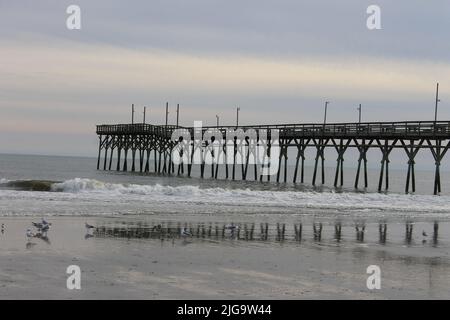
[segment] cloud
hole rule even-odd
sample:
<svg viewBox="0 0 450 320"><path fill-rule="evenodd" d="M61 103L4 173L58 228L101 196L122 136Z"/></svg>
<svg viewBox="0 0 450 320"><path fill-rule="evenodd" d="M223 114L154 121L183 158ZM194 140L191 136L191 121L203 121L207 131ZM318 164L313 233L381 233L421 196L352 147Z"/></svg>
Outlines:
<svg viewBox="0 0 450 320"><path fill-rule="evenodd" d="M80 135L78 142L81 147L86 134L92 134L95 123L129 122L129 105L148 106L150 122L164 123L164 102L171 102L171 122L173 104L182 103L182 121L187 125L198 119L213 124L218 113L222 123L234 123L234 107L242 106L242 123L294 122L321 121L324 100L333 101L329 111L330 121L350 121L355 119L355 106L361 102L364 106L363 119L374 121L432 119L435 83L441 82L441 99L440 118L450 117L450 108L444 108L450 100L450 42L445 41L450 24L448 19L449 1L436 0L433 6L423 6L421 1L381 1L383 30L374 33L365 28L366 8L370 1L350 0L344 2L283 0L275 4L268 0L235 1L181 0L138 1L125 5L120 1L77 1L82 10L83 28L79 33L65 29L66 7L72 2L43 0L38 2L0 2L0 53L0 132L10 137L3 146L12 145L19 132ZM60 144L53 144L53 150L64 149L62 138Z"/></svg>
<svg viewBox="0 0 450 320"><path fill-rule="evenodd" d="M450 64L425 62L412 60L379 59L371 57L349 57L342 59L305 57L296 60L278 59L244 55L212 56L189 55L157 50L136 50L104 46L69 43L51 47L38 44L32 46L19 43L0 43L3 59L0 65L3 76L0 80L2 90L50 95L56 97L67 95L104 94L111 92L143 91L150 92L177 92L201 95L205 91L219 95L224 94L258 94L275 95L293 92L304 97L322 97L326 95L346 99L350 98L377 99L381 95L388 99L403 99L406 94L411 98L420 98L429 95L433 90L436 80L440 80L442 84L441 94L446 95L450 93Z"/></svg>

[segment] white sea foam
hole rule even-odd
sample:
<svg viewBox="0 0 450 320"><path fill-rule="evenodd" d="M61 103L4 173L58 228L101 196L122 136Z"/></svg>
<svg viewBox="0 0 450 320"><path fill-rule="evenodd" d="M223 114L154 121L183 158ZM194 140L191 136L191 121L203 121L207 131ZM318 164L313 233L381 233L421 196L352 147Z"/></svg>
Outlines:
<svg viewBox="0 0 450 320"><path fill-rule="evenodd" d="M315 209L348 210L354 210L363 211L367 210L413 212L417 213L424 212L434 212L445 213L450 212L450 196L415 195L368 193L355 193L349 192L345 193L300 191L265 191L245 189L203 188L191 185L183 186L143 185L133 184L121 184L105 183L97 180L76 178L52 185L53 191L60 191L68 193L78 193L96 195L103 197L126 197L131 195L140 196L147 201L188 202L223 205L250 206L256 206L260 207L269 206Z"/></svg>
<svg viewBox="0 0 450 320"><path fill-rule="evenodd" d="M0 184L5 184L9 182L10 180L2 178L0 178Z"/></svg>

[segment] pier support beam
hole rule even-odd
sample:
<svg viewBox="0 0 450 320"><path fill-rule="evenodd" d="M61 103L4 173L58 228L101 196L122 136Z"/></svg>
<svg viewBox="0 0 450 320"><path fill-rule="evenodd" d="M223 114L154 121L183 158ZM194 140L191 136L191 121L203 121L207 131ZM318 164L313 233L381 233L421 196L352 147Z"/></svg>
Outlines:
<svg viewBox="0 0 450 320"><path fill-rule="evenodd" d="M351 139L347 140L347 141L344 145L344 143L343 139L340 139L340 141L339 145L336 143L334 139L332 139L332 142L338 154L337 163L334 182L334 187L337 187L338 183L339 175L340 173L340 185L342 188L344 179L343 176L343 172L344 154L348 147L351 141Z"/></svg>
<svg viewBox="0 0 450 320"><path fill-rule="evenodd" d="M305 143L305 139L301 139L299 140L295 140L295 141L297 148L297 153L295 169L293 180L294 184L295 182L296 184L300 157L301 159L301 176L300 174L301 179L301 183L304 183L304 168L305 154L305 150L309 143L311 139L307 139Z"/></svg>
<svg viewBox="0 0 450 320"><path fill-rule="evenodd" d="M408 167L407 176L406 180L405 193L409 193L409 189L410 181L411 181L412 188L412 192L414 193L416 188L415 187L415 172L414 168L415 162L415 157L420 149L425 139L421 139L418 145L414 147L414 140L410 140L410 144L408 147L405 143L403 139L399 140L403 146L406 153L408 157Z"/></svg>
<svg viewBox="0 0 450 320"><path fill-rule="evenodd" d="M134 172L135 172L135 160L136 150L134 147L132 150L132 167L131 171Z"/></svg>
<svg viewBox="0 0 450 320"><path fill-rule="evenodd" d="M378 145L382 153L381 167L378 187L378 191L381 192L382 188L383 178L384 172L385 174L385 190L386 192L389 188L389 156L395 145L398 139L394 140L391 145L389 145L389 141L390 140L386 139L384 145L382 145L379 139L376 139Z"/></svg>
<svg viewBox="0 0 450 320"><path fill-rule="evenodd" d="M373 141L373 139L368 142L368 144L366 144L366 140L362 138L361 144L359 144L357 139L354 139L355 144L359 152L358 164L357 169L354 187L356 189L358 189L361 166L361 162L364 162L364 187L367 188L368 186L367 162L367 152Z"/></svg>
<svg viewBox="0 0 450 320"><path fill-rule="evenodd" d="M278 166L277 177L277 181L278 183L280 179L280 175L281 169L282 160L284 157L284 182L287 182L287 161L288 159L287 150L290 142L288 141L281 142L280 140L281 144L280 145L280 152Z"/></svg>
<svg viewBox="0 0 450 320"><path fill-rule="evenodd" d="M102 135L99 135L99 141L98 156L97 166L97 170L99 170L100 166L101 148L102 150Z"/></svg>
<svg viewBox="0 0 450 320"><path fill-rule="evenodd" d="M429 146L435 161L435 165L436 169L435 168L434 190L434 195L436 195L441 192L441 187L440 166L441 162L443 158L447 152L450 146L450 140L444 148L442 145L442 140L440 139L436 139L435 142L435 146L433 146L433 145L429 139L427 139L427 142Z"/></svg>
<svg viewBox="0 0 450 320"><path fill-rule="evenodd" d="M117 160L116 171L120 171L121 156L121 152L122 148L121 144L120 144L117 149Z"/></svg>
<svg viewBox="0 0 450 320"><path fill-rule="evenodd" d="M315 161L313 176L312 183L314 187L316 184L316 180L319 158L321 161L321 181L323 185L325 182L325 178L324 157L324 150L329 140L330 139L324 139L326 140L320 139L318 143L314 138L313 140L314 144L317 150Z"/></svg>

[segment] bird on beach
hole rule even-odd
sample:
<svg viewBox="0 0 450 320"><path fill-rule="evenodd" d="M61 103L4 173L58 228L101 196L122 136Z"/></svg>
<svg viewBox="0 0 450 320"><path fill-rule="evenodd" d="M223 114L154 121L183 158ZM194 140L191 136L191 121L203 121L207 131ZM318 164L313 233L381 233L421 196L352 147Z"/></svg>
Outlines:
<svg viewBox="0 0 450 320"><path fill-rule="evenodd" d="M155 231L156 230L157 231L161 231L162 227L160 224L158 225L153 227L152 230Z"/></svg>
<svg viewBox="0 0 450 320"><path fill-rule="evenodd" d="M181 229L180 235L183 237L189 237L187 236L191 237L192 235L187 229L186 227L185 227Z"/></svg>
<svg viewBox="0 0 450 320"><path fill-rule="evenodd" d="M35 237L34 233L31 231L32 230L28 228L26 232L26 236L28 241L30 241L31 238Z"/></svg>
<svg viewBox="0 0 450 320"><path fill-rule="evenodd" d="M85 221L85 226L86 230L85 239L88 239L95 236L90 233L90 230L95 230L96 228L95 226L91 225L86 222Z"/></svg>
<svg viewBox="0 0 450 320"><path fill-rule="evenodd" d="M230 236L234 238L236 234L239 230L239 226L234 224L235 223L231 223L231 224L225 226L226 231L227 230L230 230Z"/></svg>
<svg viewBox="0 0 450 320"><path fill-rule="evenodd" d="M226 224L225 229L230 230L238 230L239 228L239 226L238 225L234 225L234 223L232 223L227 225Z"/></svg>
<svg viewBox="0 0 450 320"><path fill-rule="evenodd" d="M31 224L39 230L42 229L43 226L42 223L31 222L33 223Z"/></svg>
<svg viewBox="0 0 450 320"><path fill-rule="evenodd" d="M88 231L91 230L95 229L96 227L87 223L85 223L85 226Z"/></svg>
<svg viewBox="0 0 450 320"><path fill-rule="evenodd" d="M46 229L48 231L49 228L52 224L48 222L44 219L42 218L41 222L40 223L38 222L32 222L32 225L38 229L39 231L43 229Z"/></svg>
<svg viewBox="0 0 450 320"><path fill-rule="evenodd" d="M42 218L41 221L42 222L32 222L32 225L37 229L37 233L33 235L35 236L34 237L40 238L44 240L48 240L47 234L52 224L52 223L47 222L46 220Z"/></svg>
<svg viewBox="0 0 450 320"><path fill-rule="evenodd" d="M51 224L44 224L41 229L41 234L43 237L47 237L47 232L49 231L50 227Z"/></svg>

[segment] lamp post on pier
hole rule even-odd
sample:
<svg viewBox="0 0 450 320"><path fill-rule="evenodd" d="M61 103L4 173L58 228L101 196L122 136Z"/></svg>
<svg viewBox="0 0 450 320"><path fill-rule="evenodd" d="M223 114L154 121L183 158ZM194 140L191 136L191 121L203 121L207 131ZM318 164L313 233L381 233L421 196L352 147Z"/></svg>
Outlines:
<svg viewBox="0 0 450 320"><path fill-rule="evenodd" d="M240 126L239 125L239 115L240 107L237 107L236 112L236 127Z"/></svg>
<svg viewBox="0 0 450 320"><path fill-rule="evenodd" d="M360 103L359 106L357 109L359 113L359 123L361 123L361 118L362 106Z"/></svg>
<svg viewBox="0 0 450 320"><path fill-rule="evenodd" d="M437 83L436 88L436 92L435 109L435 120L433 121L437 122L438 105L439 101L440 103L439 94L439 83Z"/></svg>
<svg viewBox="0 0 450 320"><path fill-rule="evenodd" d="M328 104L331 102L327 101L325 102L324 115L324 126L325 126L327 118L327 112Z"/></svg>
<svg viewBox="0 0 450 320"><path fill-rule="evenodd" d="M144 106L143 117L143 124L147 123L146 122L146 106Z"/></svg>

